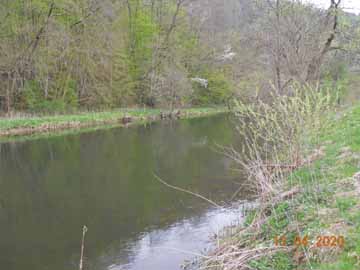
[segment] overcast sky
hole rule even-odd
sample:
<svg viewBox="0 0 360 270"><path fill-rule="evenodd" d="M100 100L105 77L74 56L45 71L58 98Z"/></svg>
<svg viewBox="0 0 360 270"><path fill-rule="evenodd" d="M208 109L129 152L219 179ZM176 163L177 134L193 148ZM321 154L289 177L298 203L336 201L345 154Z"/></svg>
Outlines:
<svg viewBox="0 0 360 270"><path fill-rule="evenodd" d="M360 14L360 0L342 0L342 6L344 9L346 11L354 13ZM305 1L310 2L320 6L326 8L330 6L330 0L307 0Z"/></svg>

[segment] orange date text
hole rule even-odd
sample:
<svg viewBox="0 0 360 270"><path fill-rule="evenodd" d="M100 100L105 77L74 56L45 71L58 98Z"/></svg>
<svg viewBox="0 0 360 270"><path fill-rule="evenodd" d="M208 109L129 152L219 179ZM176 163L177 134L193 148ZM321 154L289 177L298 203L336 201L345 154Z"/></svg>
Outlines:
<svg viewBox="0 0 360 270"><path fill-rule="evenodd" d="M326 247L330 248L337 247L343 248L345 245L345 239L343 236L327 235L322 235L316 237L315 241L311 241L308 236L297 236L293 238L289 239L285 236L277 236L274 238L274 242L275 246L287 246L306 247L314 245L316 247L323 248L321 247Z"/></svg>

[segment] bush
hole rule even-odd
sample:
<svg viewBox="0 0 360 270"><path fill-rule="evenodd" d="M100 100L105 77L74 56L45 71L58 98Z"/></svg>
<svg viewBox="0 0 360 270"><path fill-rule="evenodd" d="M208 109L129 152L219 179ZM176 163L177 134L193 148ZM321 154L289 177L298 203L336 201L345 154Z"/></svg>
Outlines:
<svg viewBox="0 0 360 270"><path fill-rule="evenodd" d="M249 175L249 179L255 180L253 183L261 195L265 197L275 195L273 194L281 185L281 181L289 168L298 168L306 159L312 146L311 138L316 138L321 131L327 128L330 123L327 118L327 113L334 104L331 93L325 90L318 91L317 89L310 87L305 87L294 84L292 88L292 96L280 96L274 93L270 102L264 102L261 100L254 104L245 104L238 102L235 111L239 123L238 130L241 136L245 138L244 150L238 151L233 150L232 153L236 159L245 169Z"/></svg>
<svg viewBox="0 0 360 270"><path fill-rule="evenodd" d="M40 86L39 82L34 80L26 81L23 91L22 99L26 110L33 112L44 112L48 113L63 112L70 111L77 107L78 104L76 92L76 82L72 80L68 80L64 85L63 93L61 97L51 97L51 90L49 94L49 97L45 98L43 91Z"/></svg>
<svg viewBox="0 0 360 270"><path fill-rule="evenodd" d="M222 72L212 71L208 72L205 72L199 76L207 80L208 80L208 86L206 87L194 81L192 84L194 92L192 99L193 105L220 105L225 104L232 94L231 85L229 81Z"/></svg>
<svg viewBox="0 0 360 270"><path fill-rule="evenodd" d="M29 80L31 81L26 81L25 84L23 91L23 97L26 109L28 109L32 111L36 108L40 100L43 99L41 91L39 82L38 82L34 80Z"/></svg>

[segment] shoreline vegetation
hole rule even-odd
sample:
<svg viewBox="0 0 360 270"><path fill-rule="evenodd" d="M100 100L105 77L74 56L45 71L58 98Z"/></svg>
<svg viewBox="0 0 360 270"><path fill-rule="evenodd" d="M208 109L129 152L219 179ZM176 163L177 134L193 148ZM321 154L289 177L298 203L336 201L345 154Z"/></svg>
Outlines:
<svg viewBox="0 0 360 270"><path fill-rule="evenodd" d="M36 115L32 116L26 115L21 116L17 115L12 117L4 117L0 118L0 138L12 138L36 134L53 133L66 130L76 130L90 128L97 128L113 126L127 126L135 124L150 122L168 119L186 119L213 115L227 112L227 109L222 107L212 108L192 108L171 110L153 109L122 109L110 111L98 112L87 112L71 114L53 115Z"/></svg>
<svg viewBox="0 0 360 270"><path fill-rule="evenodd" d="M200 264L200 269L235 270L255 269L260 270L303 270L307 269L322 270L353 270L360 269L360 134L360 104L335 112L333 107L325 112L327 120L321 119L316 119L320 114L310 115L310 119L328 122L321 128L304 139L305 133L297 133L302 137L290 143L307 141L306 154L301 156L292 166L278 168L268 165L266 169L257 167L251 179L264 188L258 192L257 206L246 211L244 224L226 229L224 235L221 239L217 239L217 248ZM279 153L275 151L274 158L281 165ZM285 146L285 151L293 152L289 144ZM289 158L293 153L284 155ZM253 169L256 163L252 163ZM292 164L291 158L288 163Z"/></svg>

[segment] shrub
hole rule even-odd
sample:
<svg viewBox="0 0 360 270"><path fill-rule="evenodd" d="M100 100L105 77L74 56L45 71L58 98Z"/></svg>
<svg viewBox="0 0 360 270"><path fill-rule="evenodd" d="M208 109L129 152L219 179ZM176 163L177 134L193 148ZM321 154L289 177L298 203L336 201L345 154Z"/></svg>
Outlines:
<svg viewBox="0 0 360 270"><path fill-rule="evenodd" d="M23 91L22 99L26 110L33 112L44 112L48 113L63 112L67 111L72 110L77 107L78 101L76 91L76 82L72 80L65 81L62 92L62 96L58 97L57 96L51 97L51 89L49 92L49 96L45 98L43 91L40 86L39 82L34 80L30 80L26 82Z"/></svg>
<svg viewBox="0 0 360 270"><path fill-rule="evenodd" d="M204 78L204 79L208 80L208 86L206 87L194 81L192 84L194 91L192 102L195 105L218 105L225 104L232 94L230 82L222 72L213 71L209 71L203 73L200 77Z"/></svg>
<svg viewBox="0 0 360 270"><path fill-rule="evenodd" d="M294 84L292 88L292 94L282 96L272 92L272 98L270 102L266 102L259 100L252 104L244 104L240 102L236 102L235 113L239 122L238 130L241 136L245 138L244 148L240 150L230 149L232 156L245 168L259 193L267 198L279 190L283 174L299 166L306 161L306 156L309 156L309 149L312 149L310 138L315 138L322 130L328 126L327 116L327 112L334 103L332 95L329 91L323 90L319 91L311 87L305 87Z"/></svg>

